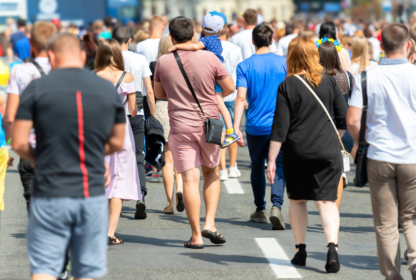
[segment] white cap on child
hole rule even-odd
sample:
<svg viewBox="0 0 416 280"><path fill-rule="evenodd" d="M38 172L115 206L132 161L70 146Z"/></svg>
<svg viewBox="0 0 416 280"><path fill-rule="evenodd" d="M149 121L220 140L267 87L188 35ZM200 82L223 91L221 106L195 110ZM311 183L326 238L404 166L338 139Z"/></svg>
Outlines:
<svg viewBox="0 0 416 280"><path fill-rule="evenodd" d="M220 32L222 28L223 28L226 21L224 15L220 13L213 11L215 12L210 12L205 15L204 20L203 18L202 26L205 32L210 33L216 33ZM213 30L208 30L205 28L209 28Z"/></svg>

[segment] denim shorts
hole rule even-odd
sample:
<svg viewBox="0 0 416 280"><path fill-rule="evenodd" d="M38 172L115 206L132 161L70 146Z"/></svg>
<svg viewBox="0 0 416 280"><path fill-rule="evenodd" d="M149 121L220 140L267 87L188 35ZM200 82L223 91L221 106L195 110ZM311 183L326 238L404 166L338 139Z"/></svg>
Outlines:
<svg viewBox="0 0 416 280"><path fill-rule="evenodd" d="M76 278L91 278L95 279L106 275L107 250L108 210L108 202L105 195L101 195L89 198L53 198L31 197L29 223L27 231L27 239L28 253L31 266L31 274L45 274L57 277L62 271L65 260L66 250L69 243L71 254L71 274Z"/></svg>

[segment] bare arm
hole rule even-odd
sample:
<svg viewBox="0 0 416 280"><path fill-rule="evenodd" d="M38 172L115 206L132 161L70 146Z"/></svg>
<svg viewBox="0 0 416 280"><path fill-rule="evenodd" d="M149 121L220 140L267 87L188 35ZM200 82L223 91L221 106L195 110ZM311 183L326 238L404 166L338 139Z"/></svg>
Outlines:
<svg viewBox="0 0 416 280"><path fill-rule="evenodd" d="M127 101L128 105L128 109L131 116L134 117L137 115L137 110L138 112L136 98L136 94L135 92L133 93L128 93L127 97L125 98L129 99Z"/></svg>
<svg viewBox="0 0 416 280"><path fill-rule="evenodd" d="M125 123L118 123L113 126L111 133L107 142L105 145L105 155L108 155L114 153L123 149L124 139L125 133L124 128L125 130ZM27 136L26 140L26 142L28 138Z"/></svg>
<svg viewBox="0 0 416 280"><path fill-rule="evenodd" d="M179 50L194 51L201 50L205 48L205 46L202 42L199 42L195 43L187 43L174 45L173 47L169 48L169 52L174 52L172 51Z"/></svg>
<svg viewBox="0 0 416 280"><path fill-rule="evenodd" d="M359 134L361 126L361 123L362 109L356 107L350 106L347 115L347 120L348 130L354 140L354 141L358 143L359 139Z"/></svg>
<svg viewBox="0 0 416 280"><path fill-rule="evenodd" d="M15 94L8 94L8 96L6 106L6 111L4 116L3 125L6 136L6 141L8 141L12 136L12 132L13 130L16 113L19 105L20 100L20 96Z"/></svg>
<svg viewBox="0 0 416 280"><path fill-rule="evenodd" d="M270 181L272 185L274 183L276 168L276 162L277 156L278 156L281 149L282 145L283 142L279 141L272 141L274 140L270 141L270 145L268 157L267 177L269 181Z"/></svg>
<svg viewBox="0 0 416 280"><path fill-rule="evenodd" d="M34 159L34 155L32 154L32 150L28 141L30 132L33 126L33 121L29 120L17 120L14 124L14 128L12 136L13 141L12 142L12 147L13 149L21 158L31 160L33 164Z"/></svg>
<svg viewBox="0 0 416 280"><path fill-rule="evenodd" d="M235 92L235 87L234 83L229 75L226 79L220 80L216 80L216 81L220 86L222 89L222 93L223 97L226 97L231 94Z"/></svg>
<svg viewBox="0 0 416 280"><path fill-rule="evenodd" d="M156 98L161 99L167 99L167 97L164 89L162 84L159 82L154 82L155 94Z"/></svg>
<svg viewBox="0 0 416 280"><path fill-rule="evenodd" d="M146 90L147 100L150 112L150 113L153 117L157 116L155 114L155 96L152 85L152 82L149 75L149 77L148 77L143 78L143 80L144 86Z"/></svg>
<svg viewBox="0 0 416 280"><path fill-rule="evenodd" d="M237 92L237 96L235 100L234 119L234 127L235 133L236 133L240 136L240 140L237 142L240 147L244 146L244 141L242 140L243 138L240 130L241 120L243 114L246 101L247 91L247 89L243 87L238 87Z"/></svg>

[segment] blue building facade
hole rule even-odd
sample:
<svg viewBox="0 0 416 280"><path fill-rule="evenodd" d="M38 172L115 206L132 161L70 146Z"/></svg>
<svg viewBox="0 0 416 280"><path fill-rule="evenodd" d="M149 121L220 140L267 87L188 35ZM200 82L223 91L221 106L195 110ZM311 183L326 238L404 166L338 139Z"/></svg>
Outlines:
<svg viewBox="0 0 416 280"><path fill-rule="evenodd" d="M85 26L89 23L98 19L102 19L107 15L115 17L124 23L130 20L136 21L139 19L138 14L138 10L139 0L28 0L27 5L28 21L49 20L56 18L70 22L80 26Z"/></svg>

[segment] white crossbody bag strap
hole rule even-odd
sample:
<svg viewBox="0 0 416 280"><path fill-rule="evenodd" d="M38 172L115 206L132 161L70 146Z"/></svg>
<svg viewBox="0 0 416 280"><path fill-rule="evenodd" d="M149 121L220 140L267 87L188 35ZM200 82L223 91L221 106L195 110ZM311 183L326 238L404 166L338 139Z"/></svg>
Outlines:
<svg viewBox="0 0 416 280"><path fill-rule="evenodd" d="M347 154L339 134L338 130L335 125L330 115L325 106L320 99L307 83L306 83L304 79L297 75L293 75L296 77L304 83L304 84L310 91L319 103L327 115L332 125L333 126L338 137L343 150L345 154Z"/></svg>

